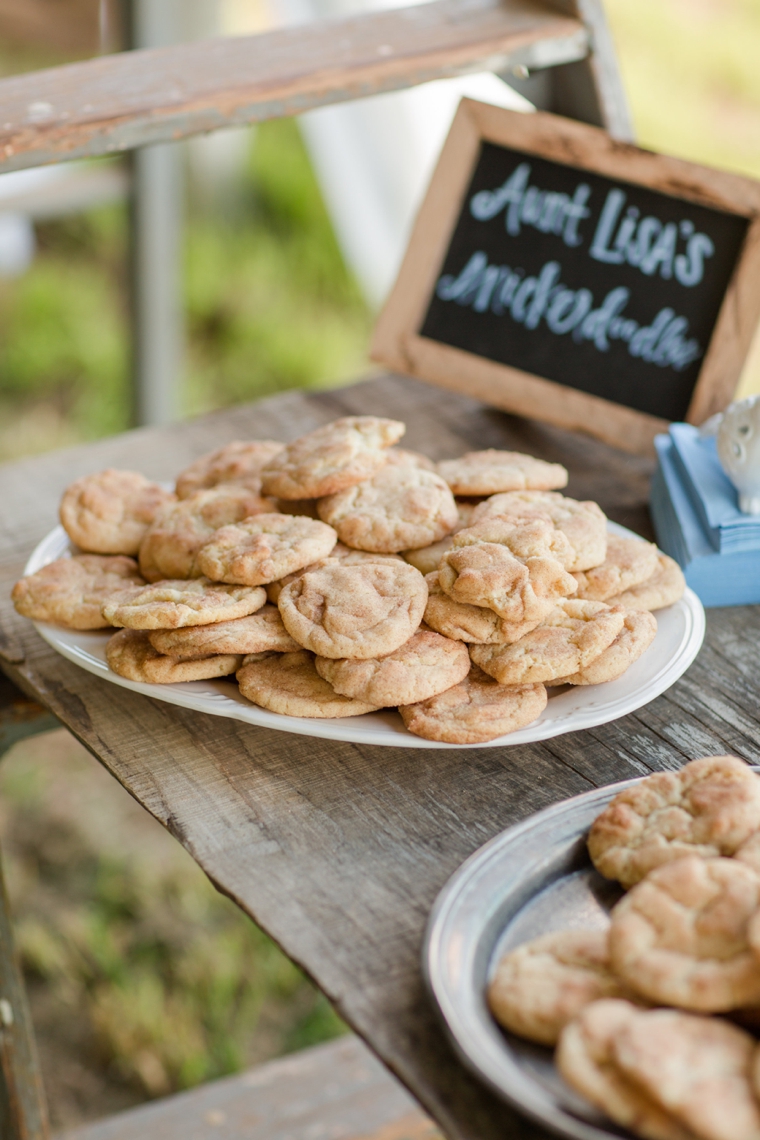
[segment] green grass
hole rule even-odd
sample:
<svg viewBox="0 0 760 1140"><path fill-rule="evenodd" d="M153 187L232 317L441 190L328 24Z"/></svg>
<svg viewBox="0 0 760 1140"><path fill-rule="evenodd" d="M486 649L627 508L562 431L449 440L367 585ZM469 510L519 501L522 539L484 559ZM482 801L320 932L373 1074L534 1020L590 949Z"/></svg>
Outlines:
<svg viewBox="0 0 760 1140"><path fill-rule="evenodd" d="M242 198L223 220L197 211L187 235L186 288L190 351L187 410L195 412L288 388L304 388L338 384L355 376L364 368L370 317L354 282L346 271L296 125L289 120L264 125L257 130Z"/></svg>
<svg viewBox="0 0 760 1140"><path fill-rule="evenodd" d="M339 385L365 370L370 317L356 285L344 265L295 122L287 120L264 124L254 133L243 184L223 208L212 209L190 199L185 230L184 273L187 343L182 412L193 414L286 389ZM38 226L39 253L30 270L20 279L0 282L0 460L126 429L130 416L126 259L126 207L114 206Z"/></svg>
<svg viewBox="0 0 760 1140"><path fill-rule="evenodd" d="M712 166L760 178L760 33L760 0L604 0L616 43L624 82L631 104L639 144ZM760 334L756 336L736 394L740 396L760 392Z"/></svg>

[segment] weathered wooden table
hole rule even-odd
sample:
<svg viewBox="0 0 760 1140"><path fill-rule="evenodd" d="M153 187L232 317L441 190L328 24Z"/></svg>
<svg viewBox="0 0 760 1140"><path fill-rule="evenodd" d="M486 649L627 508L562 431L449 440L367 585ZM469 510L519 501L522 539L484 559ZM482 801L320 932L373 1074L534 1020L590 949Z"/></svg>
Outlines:
<svg viewBox="0 0 760 1140"><path fill-rule="evenodd" d="M488 838L534 811L594 786L680 764L703 754L730 752L760 762L760 607L710 611L706 643L694 665L675 687L636 714L596 729L515 748L432 751L359 746L275 732L170 706L100 681L54 653L12 608L8 594L33 547L55 523L61 490L75 477L108 466L135 468L157 479L170 479L197 455L234 438L277 437L288 440L340 414L373 413L401 418L409 424L404 444L441 459L471 448L497 447L525 450L570 468L569 495L596 498L611 518L645 535L651 535L646 506L651 465L588 439L513 418L465 398L392 375L328 393L286 395L165 429L145 430L0 468L0 666L17 684L47 707L189 851L221 891L229 895L306 970L346 1019L452 1137L487 1140L492 1137L533 1138L545 1135L501 1104L457 1062L422 987L420 952L425 923L436 894L459 864Z"/></svg>

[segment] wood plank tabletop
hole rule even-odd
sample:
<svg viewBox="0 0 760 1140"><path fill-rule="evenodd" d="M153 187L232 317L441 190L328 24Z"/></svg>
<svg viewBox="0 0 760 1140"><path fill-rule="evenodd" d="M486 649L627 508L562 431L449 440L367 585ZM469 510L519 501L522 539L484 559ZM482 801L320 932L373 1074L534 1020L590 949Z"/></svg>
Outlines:
<svg viewBox="0 0 760 1140"><path fill-rule="evenodd" d="M545 1136L490 1094L454 1057L423 988L419 956L427 917L437 893L465 857L504 828L553 802L605 783L684 763L701 755L730 752L760 763L760 672L756 664L760 607L709 611L706 643L692 668L671 690L638 712L608 725L526 746L439 751L371 747L300 737L180 709L98 680L53 652L9 604L9 591L35 544L54 526L60 493L71 479L106 466L135 468L156 479L170 479L196 456L234 438L271 437L288 440L341 414L374 413L406 420L405 445L443 459L473 448L507 447L562 462L570 469L569 495L597 499L611 518L651 537L646 505L651 464L581 436L508 416L474 401L402 377L384 376L335 391L289 394L168 428L149 429L0 468L0 664L10 677L53 712L143 805L185 846L217 886L248 912L319 985L343 1016L452 1137L475 1140Z"/></svg>

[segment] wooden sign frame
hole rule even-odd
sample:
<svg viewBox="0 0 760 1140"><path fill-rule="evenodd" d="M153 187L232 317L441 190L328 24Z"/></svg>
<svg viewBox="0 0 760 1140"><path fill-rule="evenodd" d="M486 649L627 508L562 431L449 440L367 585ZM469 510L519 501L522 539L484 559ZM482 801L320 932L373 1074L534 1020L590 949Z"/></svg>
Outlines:
<svg viewBox="0 0 760 1140"><path fill-rule="evenodd" d="M400 371L451 390L468 394L502 409L569 428L582 430L633 453L651 454L654 435L668 428L665 420L419 335L484 141L664 193L678 199L736 214L749 220L746 236L708 345L686 417L689 423L699 424L731 402L760 314L760 182L617 142L603 130L547 113L519 113L463 98L457 112L417 219L394 287L378 319L371 344L371 358Z"/></svg>

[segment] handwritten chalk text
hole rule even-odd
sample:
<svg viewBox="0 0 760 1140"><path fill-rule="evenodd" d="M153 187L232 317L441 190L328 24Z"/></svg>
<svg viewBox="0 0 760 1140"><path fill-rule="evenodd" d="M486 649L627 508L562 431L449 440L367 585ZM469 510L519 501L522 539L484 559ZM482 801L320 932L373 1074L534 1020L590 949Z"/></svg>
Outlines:
<svg viewBox="0 0 760 1140"><path fill-rule="evenodd" d="M661 308L650 325L643 326L623 314L630 297L630 290L623 286L612 288L596 309L591 291L585 288L571 289L560 283L561 267L558 261L548 261L535 276L526 275L523 270L490 264L486 252L478 251L472 255L457 277L444 274L437 283L436 294L441 300L453 302L479 313L504 315L531 330L538 328L542 320L551 333L559 336L570 334L576 342L590 342L601 352L609 351L611 340L626 342L630 355L661 367L671 367L679 373L704 353L696 340L687 338L688 320L668 307Z"/></svg>

